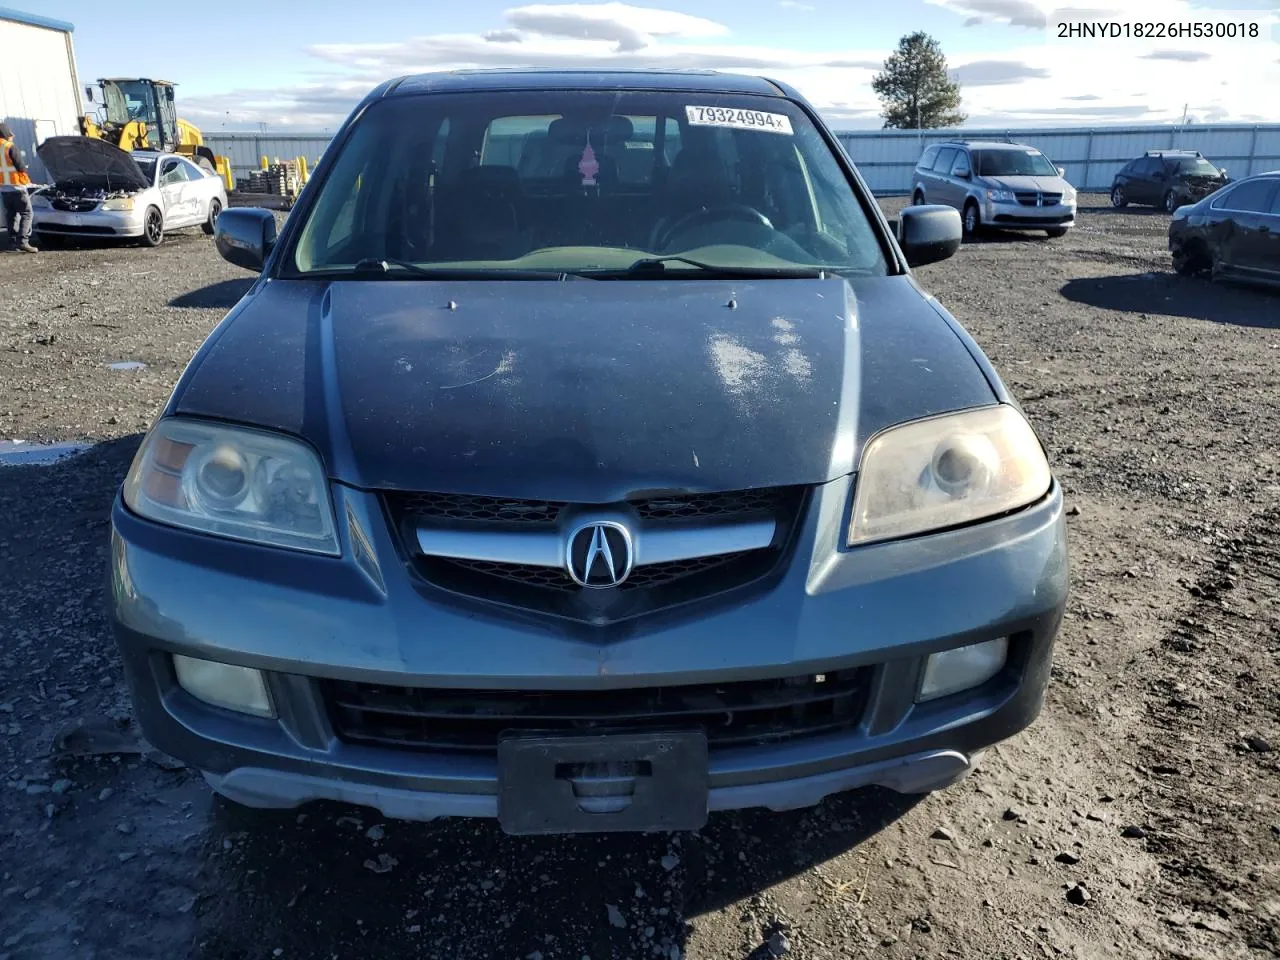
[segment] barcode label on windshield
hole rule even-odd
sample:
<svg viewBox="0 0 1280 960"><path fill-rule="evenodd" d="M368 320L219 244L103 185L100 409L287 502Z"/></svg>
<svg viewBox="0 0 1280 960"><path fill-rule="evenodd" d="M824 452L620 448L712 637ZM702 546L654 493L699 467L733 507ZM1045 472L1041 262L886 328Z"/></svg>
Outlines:
<svg viewBox="0 0 1280 960"><path fill-rule="evenodd" d="M789 117L785 115L733 108L699 106L689 105L686 109L688 122L692 125L713 126L747 130L756 130L791 135L793 131Z"/></svg>

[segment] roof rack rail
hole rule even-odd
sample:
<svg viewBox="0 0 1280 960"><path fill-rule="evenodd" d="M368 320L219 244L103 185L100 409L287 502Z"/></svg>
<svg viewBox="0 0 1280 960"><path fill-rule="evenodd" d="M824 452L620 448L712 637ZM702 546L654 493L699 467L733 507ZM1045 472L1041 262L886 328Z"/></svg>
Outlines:
<svg viewBox="0 0 1280 960"><path fill-rule="evenodd" d="M954 138L943 142L962 144L966 145L979 142L1016 144L1020 144L1020 141L1012 139L1006 136L1002 137L990 136L992 137L972 137Z"/></svg>
<svg viewBox="0 0 1280 960"><path fill-rule="evenodd" d="M1175 156L1194 156L1199 158L1203 158L1201 152L1196 150L1173 148L1168 149L1146 150L1143 156L1150 157L1162 157L1166 155Z"/></svg>

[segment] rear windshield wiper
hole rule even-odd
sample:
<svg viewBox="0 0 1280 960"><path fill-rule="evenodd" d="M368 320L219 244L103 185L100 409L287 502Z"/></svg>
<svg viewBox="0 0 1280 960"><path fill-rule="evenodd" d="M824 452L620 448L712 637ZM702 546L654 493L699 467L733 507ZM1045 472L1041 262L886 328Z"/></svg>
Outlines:
<svg viewBox="0 0 1280 960"><path fill-rule="evenodd" d="M436 267L425 266L408 261L396 259L367 258L357 262L352 269L350 276L362 277L394 275L393 267L412 275L439 280L563 280L567 277L562 271L476 268Z"/></svg>
<svg viewBox="0 0 1280 960"><path fill-rule="evenodd" d="M819 267L770 267L730 266L711 264L681 255L640 258L623 269L611 269L582 271L581 275L596 279L639 279L662 278L679 274L668 273L667 263L678 263L693 267L697 270L691 275L704 279L736 279L740 278L791 279L825 279L829 271Z"/></svg>

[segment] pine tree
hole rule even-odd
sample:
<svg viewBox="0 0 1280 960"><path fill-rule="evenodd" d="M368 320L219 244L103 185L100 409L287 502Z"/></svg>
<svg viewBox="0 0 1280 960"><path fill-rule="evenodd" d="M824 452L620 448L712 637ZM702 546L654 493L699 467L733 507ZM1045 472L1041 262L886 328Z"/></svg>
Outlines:
<svg viewBox="0 0 1280 960"><path fill-rule="evenodd" d="M895 52L885 61L883 71L874 78L872 86L881 101L885 128L916 129L934 129L960 126L967 116L958 109L961 103L960 87L948 77L946 60L939 43L924 32L917 32L902 37Z"/></svg>

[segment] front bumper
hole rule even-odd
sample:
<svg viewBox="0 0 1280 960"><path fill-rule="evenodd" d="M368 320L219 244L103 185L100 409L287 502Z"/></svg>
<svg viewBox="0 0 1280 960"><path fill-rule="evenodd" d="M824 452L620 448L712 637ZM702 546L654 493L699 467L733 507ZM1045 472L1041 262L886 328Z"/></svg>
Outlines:
<svg viewBox="0 0 1280 960"><path fill-rule="evenodd" d="M97 210L81 213L66 212L48 208L33 209L33 228L36 232L71 236L138 237L144 234L144 210L135 208L131 211L105 211Z"/></svg>
<svg viewBox="0 0 1280 960"><path fill-rule="evenodd" d="M868 667L872 678L857 726L811 737L713 749L709 753L709 810L762 806L781 810L814 804L830 793L873 783L913 794L943 787L964 775L977 753L1025 728L1039 712L1067 590L1065 530L1058 487L1035 506L994 521L917 539L846 550L840 547L850 489L847 478L816 489L787 572L769 590L737 605L705 608L604 633L577 630L453 600L410 576L375 495L335 485L336 512L345 537L343 559L296 554L191 534L138 519L118 499L113 511L111 613L142 730L156 747L202 770L215 790L254 806L286 806L324 798L371 805L394 817L493 816L498 812L498 767L495 753L415 751L347 742L336 735L323 679L426 688L573 691L734 682ZM263 669L279 719L260 719L205 705L177 686L170 655L174 652ZM1001 636L1013 637L1006 669L980 687L924 704L914 702L924 658L932 652ZM361 527L376 563L352 561L352 524Z"/></svg>
<svg viewBox="0 0 1280 960"><path fill-rule="evenodd" d="M1076 203L1064 203L1042 206L1031 206L1015 202L996 202L988 200L984 204L983 219L986 224L1003 229L1041 229L1074 226L1076 211Z"/></svg>

